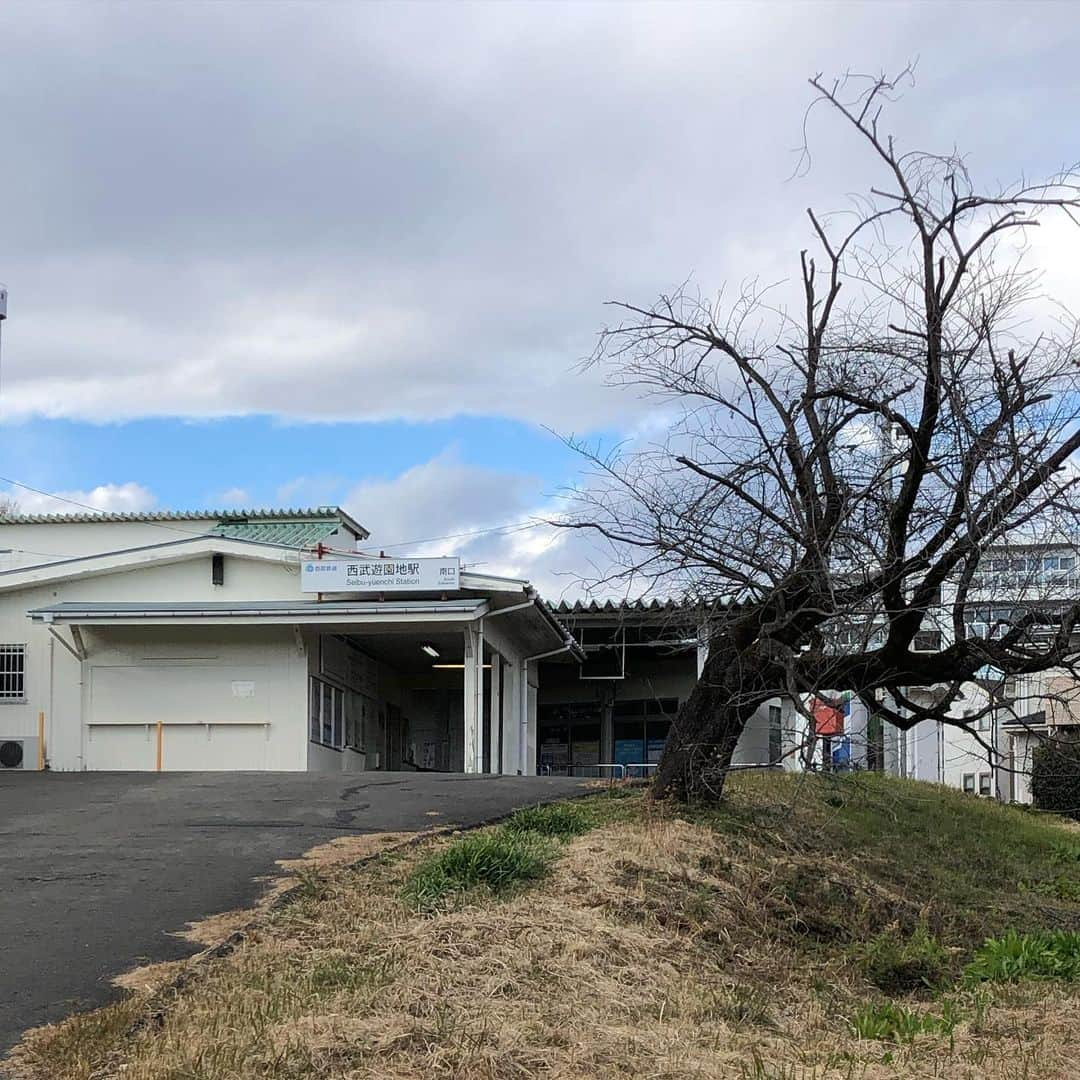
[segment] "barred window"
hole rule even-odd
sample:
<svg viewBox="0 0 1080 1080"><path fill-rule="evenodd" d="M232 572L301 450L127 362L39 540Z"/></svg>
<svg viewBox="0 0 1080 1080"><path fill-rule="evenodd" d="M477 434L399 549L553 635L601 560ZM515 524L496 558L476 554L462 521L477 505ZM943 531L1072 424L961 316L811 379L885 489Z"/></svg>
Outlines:
<svg viewBox="0 0 1080 1080"><path fill-rule="evenodd" d="M0 644L0 701L21 701L25 699L25 644Z"/></svg>

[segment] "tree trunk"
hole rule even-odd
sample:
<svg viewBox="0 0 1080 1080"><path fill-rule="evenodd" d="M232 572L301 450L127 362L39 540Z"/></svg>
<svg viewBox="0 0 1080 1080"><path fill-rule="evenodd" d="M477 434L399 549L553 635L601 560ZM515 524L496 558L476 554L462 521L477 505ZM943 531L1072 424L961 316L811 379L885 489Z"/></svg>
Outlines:
<svg viewBox="0 0 1080 1080"><path fill-rule="evenodd" d="M720 797L736 745L749 719L760 705L779 692L768 686L762 669L728 642L714 642L702 674L672 725L652 786L652 797L657 798L673 797L681 801L696 799L716 800Z"/></svg>

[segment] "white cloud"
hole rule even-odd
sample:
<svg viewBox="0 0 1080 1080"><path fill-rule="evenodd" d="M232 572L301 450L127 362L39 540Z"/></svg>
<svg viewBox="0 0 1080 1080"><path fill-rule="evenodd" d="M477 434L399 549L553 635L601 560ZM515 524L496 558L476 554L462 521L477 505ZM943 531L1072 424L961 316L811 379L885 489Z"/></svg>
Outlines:
<svg viewBox="0 0 1080 1080"><path fill-rule="evenodd" d="M836 126L812 117L816 153L810 177L788 184L807 97L805 75L857 66L894 69L920 53L920 83L889 114L905 145L962 146L978 176L1046 172L1071 157L1079 25L1066 6L982 7L975 26L965 5L942 5L935 40L926 40L924 8L903 3L856 8L830 5L573 5L428 8L420 21L410 7L329 6L314 20L304 6L190 8L180 20L168 5L94 6L59 18L45 5L21 5L6 13L0 83L8 156L0 176L4 255L0 273L12 289L0 415L101 418L269 414L322 419L426 419L461 414L507 416L581 431L649 423L645 404L569 371L591 348L611 296L645 302L691 275L703 290L792 275L807 237L806 204L832 207L866 183L866 161ZM1052 256L1068 266L1077 262L1072 244ZM1001 139L1001 116L1011 117L1010 139Z"/></svg>
<svg viewBox="0 0 1080 1080"><path fill-rule="evenodd" d="M143 485L133 482L120 484L108 483L99 485L89 490L77 490L61 491L54 494L41 493L19 488L13 488L3 493L2 497L14 501L22 514L67 514L90 510L109 512L138 512L150 510L157 505L157 497Z"/></svg>
<svg viewBox="0 0 1080 1080"><path fill-rule="evenodd" d="M596 578L607 564L607 554L586 534L564 530L546 523L561 518L566 508L562 498L545 494L539 482L528 475L464 463L452 447L437 456L394 477L365 481L353 488L342 502L346 509L372 532L364 548L370 551L391 550L399 554L458 555L466 566L488 573L530 580L548 600L582 596L584 579Z"/></svg>
<svg viewBox="0 0 1080 1080"><path fill-rule="evenodd" d="M242 487L231 487L220 492L209 500L213 505L229 508L245 508L251 506L251 499L247 490Z"/></svg>

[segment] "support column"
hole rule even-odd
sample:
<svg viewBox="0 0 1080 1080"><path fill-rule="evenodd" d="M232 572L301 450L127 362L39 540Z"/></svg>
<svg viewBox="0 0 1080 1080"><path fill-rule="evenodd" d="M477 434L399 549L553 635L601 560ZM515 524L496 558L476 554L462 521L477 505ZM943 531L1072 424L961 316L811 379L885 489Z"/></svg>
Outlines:
<svg viewBox="0 0 1080 1080"><path fill-rule="evenodd" d="M482 738L483 702L483 632L480 623L464 628L464 651L463 766L465 773L480 773L483 768L483 742Z"/></svg>
<svg viewBox="0 0 1080 1080"><path fill-rule="evenodd" d="M502 678L503 692L502 727L501 745L502 749L502 770L504 774L513 775L519 771L519 759L518 755L520 712L519 698L520 676L520 663L507 661L505 665Z"/></svg>
<svg viewBox="0 0 1080 1080"><path fill-rule="evenodd" d="M494 774L500 774L504 771L502 766L501 739L503 703L503 661L501 656L493 650L491 657L489 735L490 771Z"/></svg>
<svg viewBox="0 0 1080 1080"><path fill-rule="evenodd" d="M529 693L528 680L528 660L522 660L517 667L518 685L518 694L517 699L519 724L517 735L517 774L522 775L531 775L534 771L530 766L528 758Z"/></svg>

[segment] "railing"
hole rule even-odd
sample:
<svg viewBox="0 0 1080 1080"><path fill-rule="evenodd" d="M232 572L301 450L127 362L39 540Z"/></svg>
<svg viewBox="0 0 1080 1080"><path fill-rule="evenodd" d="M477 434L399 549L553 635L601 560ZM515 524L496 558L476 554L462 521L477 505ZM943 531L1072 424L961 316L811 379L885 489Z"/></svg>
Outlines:
<svg viewBox="0 0 1080 1080"><path fill-rule="evenodd" d="M607 779L610 783L616 780L639 779L648 776L657 769L658 763L598 763L587 765L571 765L556 769L549 765L539 766L538 774L546 776L557 775L586 779Z"/></svg>

